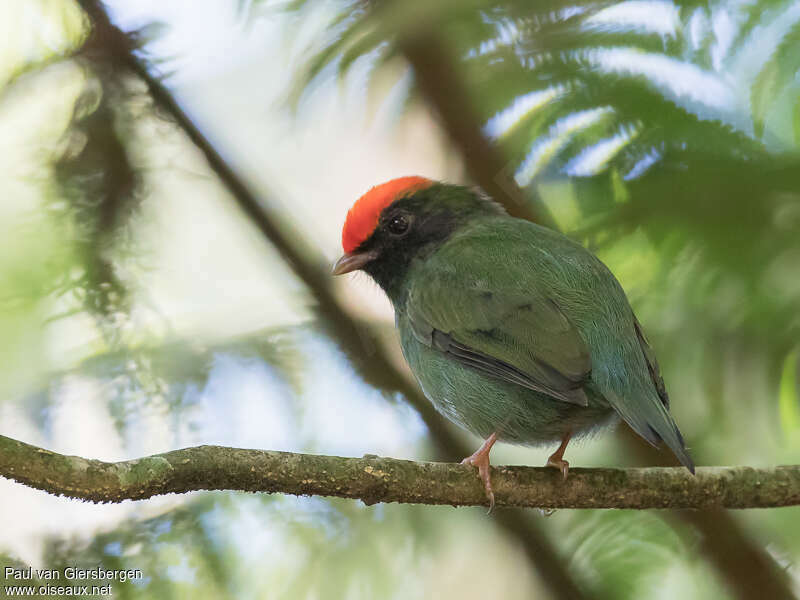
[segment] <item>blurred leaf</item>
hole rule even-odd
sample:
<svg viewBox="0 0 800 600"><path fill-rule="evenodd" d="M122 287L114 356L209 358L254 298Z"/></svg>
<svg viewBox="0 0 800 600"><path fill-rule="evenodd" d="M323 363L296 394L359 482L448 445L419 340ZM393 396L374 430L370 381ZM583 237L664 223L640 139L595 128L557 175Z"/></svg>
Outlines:
<svg viewBox="0 0 800 600"><path fill-rule="evenodd" d="M567 541L569 547L568 554L576 568L582 567L587 571L594 574L594 582L602 597L634 599L649 595L651 591L648 578L659 578L659 572L687 552L687 548L675 531L662 519L651 513L626 514L614 511L591 511L576 517ZM631 577L631 573L637 573L638 577Z"/></svg>
<svg viewBox="0 0 800 600"><path fill-rule="evenodd" d="M780 420L783 431L787 434L797 432L800 428L800 395L798 391L800 384L798 377L798 363L800 360L800 353L796 350L788 355L784 362L780 383L779 396L779 408Z"/></svg>
<svg viewBox="0 0 800 600"><path fill-rule="evenodd" d="M796 146L800 146L800 103L797 103L794 108L792 114L793 141Z"/></svg>
<svg viewBox="0 0 800 600"><path fill-rule="evenodd" d="M755 80L752 87L751 98L755 133L757 137L762 137L764 132L764 123L770 109L776 101L781 91L794 81L796 75L800 69L800 21L797 21L783 38L762 68Z"/></svg>
<svg viewBox="0 0 800 600"><path fill-rule="evenodd" d="M116 272L111 252L118 239L119 229L134 210L140 180L129 158L118 115L119 82L114 79L104 81L102 77L89 79L83 96L76 105L76 118L67 134L69 138L65 152L56 163L55 168L57 180L61 188L61 197L69 201L68 210L76 225L74 242L85 257L85 270L79 282L84 292L84 304L90 312L108 317L116 311L124 309L126 289Z"/></svg>
<svg viewBox="0 0 800 600"><path fill-rule="evenodd" d="M0 100L3 93L20 78L27 75L34 75L52 64L62 60L81 46L88 34L88 24L76 2L59 0L26 0L26 2L8 2L3 8L4 23L0 27L4 40L3 51L0 55ZM48 26L41 26L44 22Z"/></svg>

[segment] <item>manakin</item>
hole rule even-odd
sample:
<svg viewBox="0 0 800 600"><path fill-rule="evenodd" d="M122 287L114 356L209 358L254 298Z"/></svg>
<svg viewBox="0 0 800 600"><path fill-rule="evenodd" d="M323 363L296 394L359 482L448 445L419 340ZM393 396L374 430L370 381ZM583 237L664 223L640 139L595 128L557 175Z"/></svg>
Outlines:
<svg viewBox="0 0 800 600"><path fill-rule="evenodd" d="M658 364L619 282L596 256L561 234L507 214L502 207L477 190L418 177L402 177L372 188L349 210L342 232L343 255L333 268L336 275L363 269L385 292L393 303L403 354L427 398L446 417L486 441L466 462L477 467L491 505L494 501L489 474L489 453L496 440L523 445L561 444L547 462L567 476L569 463L562 458L569 440L621 419L654 446L663 441L691 472L695 469L677 425L669 414L669 400Z"/></svg>

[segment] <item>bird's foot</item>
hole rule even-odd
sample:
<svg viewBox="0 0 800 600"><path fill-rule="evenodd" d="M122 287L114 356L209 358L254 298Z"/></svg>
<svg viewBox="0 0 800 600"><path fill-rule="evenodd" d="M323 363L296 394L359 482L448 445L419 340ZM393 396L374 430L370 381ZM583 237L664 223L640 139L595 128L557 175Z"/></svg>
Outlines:
<svg viewBox="0 0 800 600"><path fill-rule="evenodd" d="M564 479L566 479L568 475L569 469L569 462L565 460L558 458L554 455L550 457L549 456L546 466L555 468L560 470L562 474Z"/></svg>
<svg viewBox="0 0 800 600"><path fill-rule="evenodd" d="M565 480L567 478L569 469L569 463L563 459L563 456L567 446L571 438L571 432L567 432L564 436L559 447L547 460L546 466L553 467L560 470Z"/></svg>
<svg viewBox="0 0 800 600"><path fill-rule="evenodd" d="M496 433L494 433L486 439L482 445L476 452L462 460L460 464L468 464L477 467L480 479L483 481L487 497L489 501L489 514L493 510L495 503L495 499L491 483L490 474L489 452L497 439Z"/></svg>

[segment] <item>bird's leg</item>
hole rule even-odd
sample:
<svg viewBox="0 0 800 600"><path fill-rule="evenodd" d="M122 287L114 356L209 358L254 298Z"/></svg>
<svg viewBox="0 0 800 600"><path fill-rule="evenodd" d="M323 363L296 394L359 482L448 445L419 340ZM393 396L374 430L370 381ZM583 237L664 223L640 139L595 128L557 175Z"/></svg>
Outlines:
<svg viewBox="0 0 800 600"><path fill-rule="evenodd" d="M569 471L569 463L562 459L567 446L571 438L571 432L567 432L563 437L560 445L556 451L548 458L546 465L552 467L559 469L562 473L564 479L566 479Z"/></svg>
<svg viewBox="0 0 800 600"><path fill-rule="evenodd" d="M489 501L489 513L494 508L495 500L490 479L490 468L489 455L490 451L497 439L496 431L487 438L476 452L462 460L460 464L469 464L477 467L479 476L484 484L487 497Z"/></svg>

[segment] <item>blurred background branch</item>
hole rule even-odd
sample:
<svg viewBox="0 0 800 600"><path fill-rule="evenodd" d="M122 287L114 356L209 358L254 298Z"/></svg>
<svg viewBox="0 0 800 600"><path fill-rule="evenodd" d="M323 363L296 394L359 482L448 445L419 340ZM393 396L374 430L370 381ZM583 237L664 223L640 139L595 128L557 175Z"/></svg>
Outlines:
<svg viewBox="0 0 800 600"><path fill-rule="evenodd" d="M491 143L481 130L479 118L470 103L470 94L460 77L458 64L449 56L447 49L436 37L434 33L423 28L412 36L401 34L400 49L414 70L418 86L436 112L455 149L460 152L466 169L472 179L492 198L502 198L507 211L514 216L527 219L551 228L556 228L555 221L546 207L533 191L525 192L517 184L513 177L510 161L503 158L499 147Z"/></svg>

